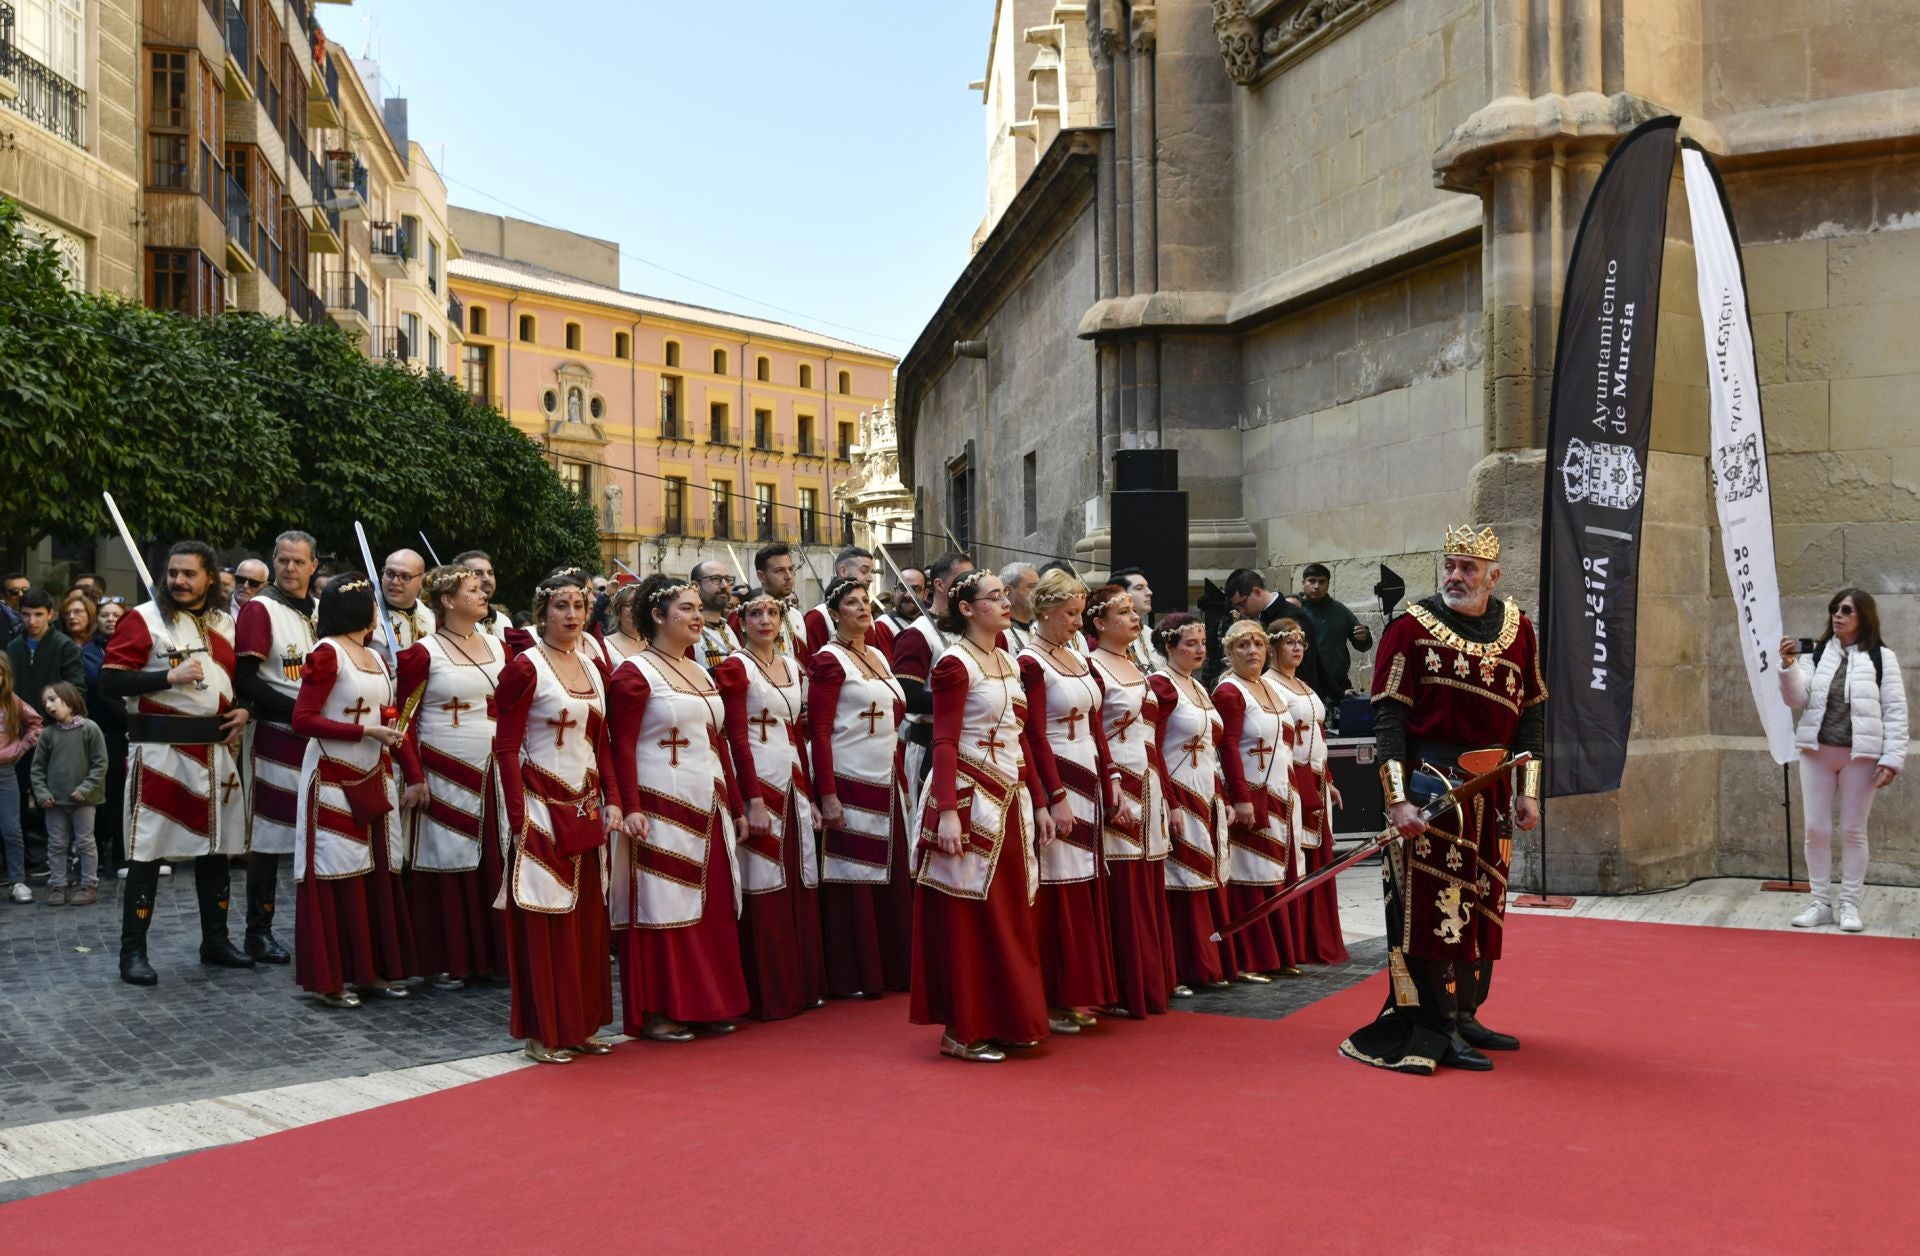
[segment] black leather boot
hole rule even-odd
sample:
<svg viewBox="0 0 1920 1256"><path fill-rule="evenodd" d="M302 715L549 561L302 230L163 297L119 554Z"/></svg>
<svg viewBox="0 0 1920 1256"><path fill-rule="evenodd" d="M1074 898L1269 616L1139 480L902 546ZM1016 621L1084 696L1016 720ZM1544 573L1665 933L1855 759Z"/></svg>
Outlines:
<svg viewBox="0 0 1920 1256"><path fill-rule="evenodd" d="M1490 989L1493 961L1481 960L1472 965L1462 975L1458 992L1457 1027L1461 1038L1469 1045L1480 1050L1510 1051L1519 1049L1521 1043L1516 1037L1495 1031L1481 1024L1477 1017L1477 1008L1485 999Z"/></svg>
<svg viewBox="0 0 1920 1256"><path fill-rule="evenodd" d="M226 855L213 854L194 859L195 887L202 931L200 961L206 965L230 968L252 968L255 962L232 946L227 927L231 881L229 864Z"/></svg>
<svg viewBox="0 0 1920 1256"><path fill-rule="evenodd" d="M255 851L248 856L246 883L247 902L244 946L246 955L258 963L283 964L290 962L291 955L274 937L272 926L276 903L279 856Z"/></svg>
<svg viewBox="0 0 1920 1256"><path fill-rule="evenodd" d="M159 875L159 863L151 861L129 863L127 877L122 890L122 930L119 958L119 974L124 982L141 986L157 985L157 975L148 962L146 951L147 936L152 914Z"/></svg>

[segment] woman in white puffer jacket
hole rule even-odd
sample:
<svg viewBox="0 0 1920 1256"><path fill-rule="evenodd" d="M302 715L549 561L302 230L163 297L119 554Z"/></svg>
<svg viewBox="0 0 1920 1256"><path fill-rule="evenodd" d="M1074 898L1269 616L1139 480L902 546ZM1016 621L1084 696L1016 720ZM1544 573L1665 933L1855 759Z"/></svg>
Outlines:
<svg viewBox="0 0 1920 1256"><path fill-rule="evenodd" d="M1875 791L1891 783L1903 766L1909 738L1906 693L1896 657L1881 641L1880 622L1872 595L1852 587L1838 592L1829 603L1829 627L1809 658L1801 658L1797 641L1787 638L1781 646L1783 696L1790 707L1803 711L1796 728L1804 809L1805 850L1813 904L1791 922L1807 928L1836 922L1831 896L1831 848L1835 799L1839 802L1842 874L1837 916L1841 929L1856 933L1865 927L1858 910L1868 861L1867 822Z"/></svg>

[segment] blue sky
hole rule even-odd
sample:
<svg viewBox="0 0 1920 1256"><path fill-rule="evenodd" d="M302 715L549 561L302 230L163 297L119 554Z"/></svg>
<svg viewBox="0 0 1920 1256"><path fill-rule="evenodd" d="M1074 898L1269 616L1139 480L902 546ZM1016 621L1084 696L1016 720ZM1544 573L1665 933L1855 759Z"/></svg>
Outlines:
<svg viewBox="0 0 1920 1256"><path fill-rule="evenodd" d="M985 203L983 106L965 84L984 76L993 0L550 0L535 4L485 0L359 0L350 7L316 6L329 35L358 57L371 31L388 94L408 97L411 130L446 178L452 203L544 221L621 243L624 288L793 322L901 354L962 268Z"/></svg>

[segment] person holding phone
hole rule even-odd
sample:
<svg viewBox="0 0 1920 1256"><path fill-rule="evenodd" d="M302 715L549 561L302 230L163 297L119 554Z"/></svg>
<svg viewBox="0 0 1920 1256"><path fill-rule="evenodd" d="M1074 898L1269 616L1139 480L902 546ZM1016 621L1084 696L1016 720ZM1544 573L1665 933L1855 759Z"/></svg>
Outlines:
<svg viewBox="0 0 1920 1256"><path fill-rule="evenodd" d="M1875 792L1893 782L1903 767L1908 738L1908 714L1904 684L1894 652L1882 643L1877 605L1869 592L1845 587L1829 601L1827 630L1809 651L1791 637L1781 641L1781 690L1788 705L1801 712L1795 731L1803 796L1805 851L1813 903L1790 922L1801 929L1838 923L1842 931L1861 932L1865 926L1859 909L1868 859L1867 823ZM1836 913L1831 894L1831 852L1836 798L1842 847L1841 889Z"/></svg>

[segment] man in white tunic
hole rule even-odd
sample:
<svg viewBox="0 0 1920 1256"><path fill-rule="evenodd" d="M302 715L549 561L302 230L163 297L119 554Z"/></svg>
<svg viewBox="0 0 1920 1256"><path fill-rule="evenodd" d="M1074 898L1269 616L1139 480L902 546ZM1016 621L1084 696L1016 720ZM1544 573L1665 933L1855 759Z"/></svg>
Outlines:
<svg viewBox="0 0 1920 1256"><path fill-rule="evenodd" d="M129 984L154 985L158 978L147 959L146 942L156 897L161 861L192 861L202 930L201 961L209 966L251 968L254 962L233 946L226 930L231 878L227 856L246 850L247 802L235 755L249 712L235 703L233 621L215 602L215 562L212 548L200 541L180 541L168 551L157 602L146 602L123 617L106 651L101 678L103 695L126 702L129 745L125 829L129 867L124 890L119 974Z"/></svg>

